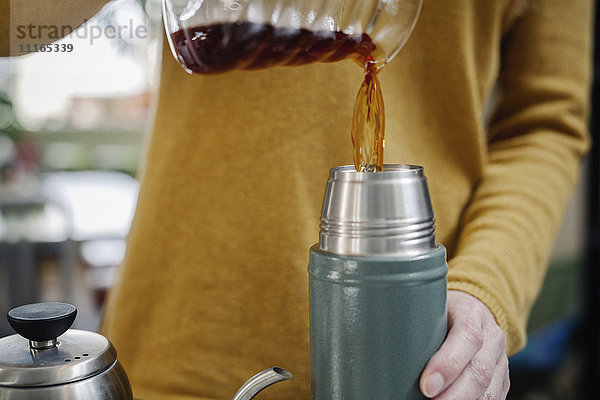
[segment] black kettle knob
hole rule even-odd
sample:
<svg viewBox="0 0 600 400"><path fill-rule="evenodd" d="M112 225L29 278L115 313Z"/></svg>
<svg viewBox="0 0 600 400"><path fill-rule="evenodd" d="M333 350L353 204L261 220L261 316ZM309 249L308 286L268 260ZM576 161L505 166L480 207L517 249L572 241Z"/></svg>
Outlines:
<svg viewBox="0 0 600 400"><path fill-rule="evenodd" d="M53 347L56 343L56 338L68 330L74 321L77 313L76 307L70 304L57 302L45 302L29 304L17 307L10 310L7 315L8 321L14 330L20 335L30 340L30 343L33 348Z"/></svg>

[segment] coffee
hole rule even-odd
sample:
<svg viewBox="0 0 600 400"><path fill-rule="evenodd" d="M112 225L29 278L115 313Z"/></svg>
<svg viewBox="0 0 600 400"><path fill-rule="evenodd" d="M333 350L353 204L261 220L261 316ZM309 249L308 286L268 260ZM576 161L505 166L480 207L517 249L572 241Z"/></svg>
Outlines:
<svg viewBox="0 0 600 400"><path fill-rule="evenodd" d="M365 69L365 79L358 92L354 108L352 126L352 135L354 162L356 171L381 171L383 168L383 155L385 140L385 112L382 92L380 83L377 74L378 71L373 61L367 61Z"/></svg>
<svg viewBox="0 0 600 400"><path fill-rule="evenodd" d="M253 70L278 65L301 65L316 62L333 62L345 59L353 59L365 68L365 79L359 91L354 109L352 136L354 148L354 163L357 171L370 171L381 170L383 165L384 119L383 99L373 56L376 50L376 46L367 34L349 34L337 31L311 31L306 29L274 27L268 24L248 22L214 24L181 29L171 34L171 40L179 61L189 72L207 74L224 72L237 69Z"/></svg>

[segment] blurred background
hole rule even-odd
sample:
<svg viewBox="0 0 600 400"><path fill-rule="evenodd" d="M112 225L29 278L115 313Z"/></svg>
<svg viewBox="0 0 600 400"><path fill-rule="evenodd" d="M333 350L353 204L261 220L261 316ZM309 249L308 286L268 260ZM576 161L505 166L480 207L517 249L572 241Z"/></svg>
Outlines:
<svg viewBox="0 0 600 400"><path fill-rule="evenodd" d="M116 267L123 257L125 236L129 229L138 193L137 172L158 79L156 68L162 39L160 1L118 0L110 3L87 24L100 28L125 26L137 28L140 35L124 34L114 39L105 35L91 40L91 33L70 36L57 43L69 46L70 52L41 52L10 59L0 57L0 310L4 313L12 306L39 300L58 300L74 302L81 309L75 326L83 329L96 330L106 291L112 284ZM3 316L0 320L0 336L13 332Z"/></svg>
<svg viewBox="0 0 600 400"><path fill-rule="evenodd" d="M160 1L155 0L113 0L91 21L98 26L147 26L147 37L98 38L91 46L88 39L73 37L60 42L74 45L71 53L38 53L13 59L0 59L0 314L4 315L13 306L38 301L68 301L80 308L75 328L97 330L104 301L124 252L124 239L129 229L138 193L137 175L158 82L157 64L162 40ZM512 389L509 398L514 400L579 399L599 399L595 386L600 380L600 276L597 269L600 258L598 144L594 143L593 151L586 161L580 185L567 210L542 291L529 320L529 341L525 350L511 358ZM3 316L0 320L0 338L13 333ZM596 114L592 112L591 129L596 138L600 126ZM595 83L592 96L595 109L599 91Z"/></svg>

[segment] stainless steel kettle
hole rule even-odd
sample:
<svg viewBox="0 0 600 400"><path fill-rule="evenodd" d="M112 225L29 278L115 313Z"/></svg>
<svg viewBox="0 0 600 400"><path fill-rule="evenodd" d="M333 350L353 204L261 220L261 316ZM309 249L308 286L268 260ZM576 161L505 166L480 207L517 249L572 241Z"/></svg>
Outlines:
<svg viewBox="0 0 600 400"><path fill-rule="evenodd" d="M7 316L9 323L18 334L0 339L0 400L133 400L133 394L127 375L117 359L117 352L108 339L97 333L73 329L69 329L76 317L77 309L73 305L55 302L48 302L24 305L10 310ZM274 383L292 378L292 374L282 368L272 367L261 372L249 379L234 396L232 400L250 400L261 390Z"/></svg>
<svg viewBox="0 0 600 400"><path fill-rule="evenodd" d="M69 329L76 317L77 310L74 306L64 303L51 302L24 305L13 309L8 312L9 323L18 334L0 339L0 400L54 400L75 399L98 400L132 400L133 396L131 387L125 372L117 360L117 352L111 343L103 335L81 330Z"/></svg>

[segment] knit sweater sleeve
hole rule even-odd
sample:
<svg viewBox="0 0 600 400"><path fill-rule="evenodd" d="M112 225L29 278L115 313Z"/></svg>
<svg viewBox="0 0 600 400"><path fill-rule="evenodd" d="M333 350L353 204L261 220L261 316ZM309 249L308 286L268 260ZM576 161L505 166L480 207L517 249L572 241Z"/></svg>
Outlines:
<svg viewBox="0 0 600 400"><path fill-rule="evenodd" d="M536 0L531 2L506 33L503 40L497 102L489 124L487 158L482 176L463 215L455 256L450 262L449 289L463 290L479 298L490 308L507 337L507 353L512 354L524 346L526 339L526 324L529 312L543 281L549 256L561 219L563 210L577 182L581 160L589 146L587 127L588 102L591 73L591 34L593 3L589 1Z"/></svg>

